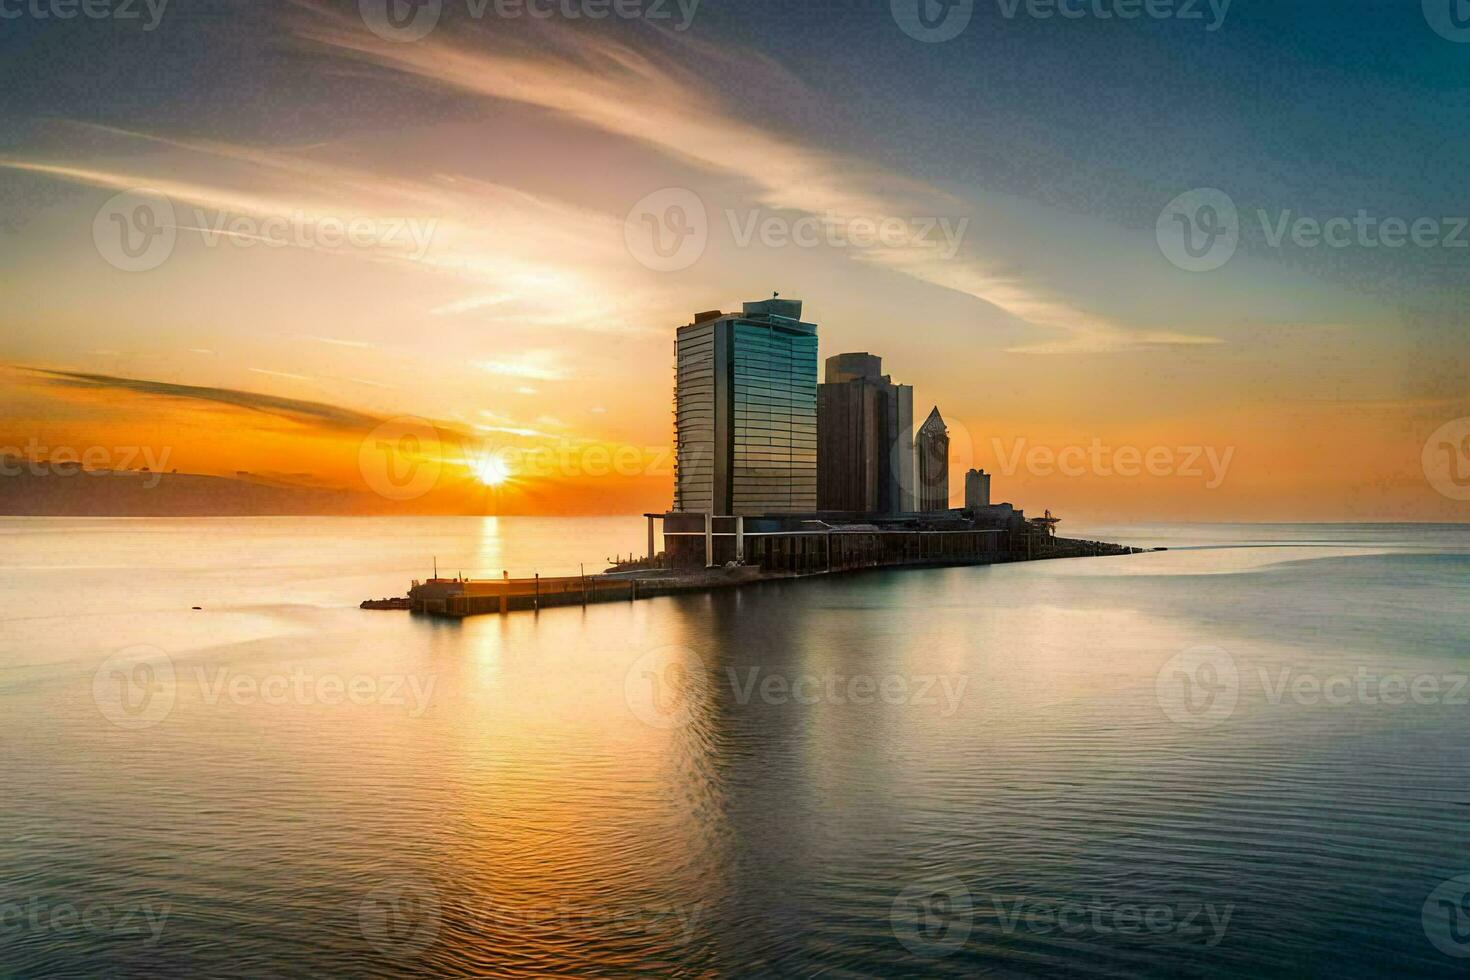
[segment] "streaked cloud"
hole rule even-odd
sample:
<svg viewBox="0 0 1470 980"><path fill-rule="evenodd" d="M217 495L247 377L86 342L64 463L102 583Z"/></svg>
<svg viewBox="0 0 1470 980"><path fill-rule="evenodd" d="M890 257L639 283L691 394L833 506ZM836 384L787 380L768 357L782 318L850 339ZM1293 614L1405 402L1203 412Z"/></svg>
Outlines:
<svg viewBox="0 0 1470 980"><path fill-rule="evenodd" d="M442 316L452 316L506 303L514 299L512 295L504 293L498 293L481 296L471 296L436 307L430 310L431 315Z"/></svg>
<svg viewBox="0 0 1470 980"><path fill-rule="evenodd" d="M309 376L293 373L252 367L247 369L252 373L284 379L303 381L311 381L316 380Z"/></svg>
<svg viewBox="0 0 1470 980"><path fill-rule="evenodd" d="M0 168L116 191L146 191L166 197L176 208L176 227L207 245L240 238L256 243L274 240L273 236L234 232L219 215L247 217L261 228L358 224L383 232L367 246L315 247L315 251L421 272L438 291L462 282L468 294L424 311L446 316L471 314L493 305L498 322L603 332L642 332L648 328L633 326L640 297L606 273L625 262L619 222L607 215L502 184L434 172L416 178L335 159L331 147L274 149L204 140L177 139L117 128L70 122L75 131L114 141L115 149L105 154L89 143L90 163L1 157ZM426 248L409 247L409 227L434 229ZM355 345L356 341L312 335L317 342ZM167 157L137 152L149 148L166 151Z"/></svg>
<svg viewBox="0 0 1470 980"><path fill-rule="evenodd" d="M551 438L549 434L532 428L511 426L494 426L475 424L474 429L483 433L503 434L526 438Z"/></svg>
<svg viewBox="0 0 1470 980"><path fill-rule="evenodd" d="M493 375L542 381L555 381L567 379L568 375L565 370L557 364L554 353L547 351L530 351L523 353L486 361L479 362L478 367L482 370Z"/></svg>
<svg viewBox="0 0 1470 980"><path fill-rule="evenodd" d="M376 346L370 342L313 335L301 335L301 339L309 340L329 345L361 349L370 349Z"/></svg>
<svg viewBox="0 0 1470 980"><path fill-rule="evenodd" d="M323 426L347 430L371 429L382 419L352 409L320 402L269 395L235 389L187 385L161 381L87 373L27 368L23 370L54 386L91 391L107 390L193 402L205 402L245 409L303 424Z"/></svg>
<svg viewBox="0 0 1470 980"><path fill-rule="evenodd" d="M650 146L669 157L748 182L763 206L801 211L841 223L881 218L963 217L971 205L951 194L850 157L818 149L742 120L707 81L709 73L697 73L670 59L643 54L604 36L550 29L544 32L545 47L531 52L484 31L469 39L455 39L444 33L410 45L383 41L345 17L308 4L300 5L316 13L299 21L296 35L352 57L460 91L556 112L587 126ZM995 243L971 242L961 257L945 258L918 242L856 251L858 258L929 284L971 295L1024 322L1058 336L1052 340L1011 348L1021 353L1097 353L1157 345L1210 343L1214 340L1172 331L1140 331L1096 314L1039 284L996 274L997 262L984 256ZM794 89L800 84L759 55L709 47L691 38L681 39L692 56L774 76Z"/></svg>

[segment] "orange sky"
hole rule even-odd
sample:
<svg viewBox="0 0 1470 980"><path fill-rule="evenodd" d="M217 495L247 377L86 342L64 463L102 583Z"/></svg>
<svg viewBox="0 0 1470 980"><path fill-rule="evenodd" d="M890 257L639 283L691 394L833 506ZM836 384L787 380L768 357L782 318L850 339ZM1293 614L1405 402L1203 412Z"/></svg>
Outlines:
<svg viewBox="0 0 1470 980"><path fill-rule="evenodd" d="M6 370L0 448L34 456L93 453L92 464L224 475L247 471L250 479L282 484L350 489L369 495L375 508L411 512L541 513L635 513L666 508L671 491L672 459L667 442L651 431L646 440L488 431L419 417L328 419L304 402L302 411L248 408L184 393L158 394L105 385L78 388L43 373ZM1016 418L969 416L943 407L952 433L952 495L962 498L962 470L977 465L993 474L994 498L1078 519L1455 520L1462 504L1436 493L1424 477L1419 451L1439 406L1304 401L1241 410L1230 416L1092 425ZM385 481L388 467L398 467L404 493ZM410 471L417 462L432 470L430 482ZM404 434L421 436L419 443L404 449Z"/></svg>
<svg viewBox="0 0 1470 980"><path fill-rule="evenodd" d="M818 322L822 356L858 349L881 354L896 381L914 385L917 418L937 403L955 433L953 498L970 464L995 473L994 498L1080 520L1466 520L1470 505L1436 489L1420 460L1429 434L1470 413L1469 354L1459 331L1293 265L1244 251L1219 271L1192 275L1165 261L1151 223L1130 227L985 188L919 177L924 168L865 155L858 134L807 130L753 115L703 68L749 81L745 92L837 124L850 115L761 52L682 35L647 45L559 24L536 25L534 38L501 31L443 31L413 44L384 42L342 10L301 2L271 15L272 43L322 64L323 77L370 81L383 124L357 119L309 141L226 137L217 125L132 128L57 117L33 121L24 149L0 156L0 176L30 203L1 277L7 329L0 337L0 447L147 447L181 471L375 492L364 453L380 423L409 416L431 425L433 488L385 507L506 513L635 513L669 506L673 330L696 313L780 293L806 302L805 318ZM669 263L637 242L647 200L662 208L671 194L702 214L694 259ZM169 249L155 265L130 271L108 239L140 200L168 202ZM897 220L898 238L859 245L832 238L867 221ZM815 215L824 231L808 246L760 231L768 222L787 232ZM959 232L951 242L905 240L921 227ZM1086 460L1083 471L1047 465L1048 453ZM392 117L398 99L442 108ZM1130 476L1129 455L1154 462Z"/></svg>

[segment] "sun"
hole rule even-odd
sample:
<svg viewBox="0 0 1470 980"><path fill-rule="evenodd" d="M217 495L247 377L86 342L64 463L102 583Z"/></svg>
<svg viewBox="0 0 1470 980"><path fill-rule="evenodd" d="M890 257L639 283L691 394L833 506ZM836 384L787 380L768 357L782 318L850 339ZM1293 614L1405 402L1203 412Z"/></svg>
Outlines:
<svg viewBox="0 0 1470 980"><path fill-rule="evenodd" d="M472 462L470 467L473 474L482 484L493 487L502 485L510 479L511 474L504 460L496 456L486 456Z"/></svg>

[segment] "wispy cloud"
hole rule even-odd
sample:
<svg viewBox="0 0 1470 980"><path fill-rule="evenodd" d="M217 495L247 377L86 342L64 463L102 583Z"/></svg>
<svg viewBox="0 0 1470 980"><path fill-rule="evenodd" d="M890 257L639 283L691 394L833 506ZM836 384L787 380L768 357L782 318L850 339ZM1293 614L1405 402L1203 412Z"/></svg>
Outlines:
<svg viewBox="0 0 1470 980"><path fill-rule="evenodd" d="M382 421L377 417L340 406L306 400L281 397L234 389L177 384L169 382L96 374L30 368L23 369L55 386L92 391L114 391L186 401L220 404L262 413L302 424L357 431L372 428Z"/></svg>
<svg viewBox="0 0 1470 980"><path fill-rule="evenodd" d="M440 305L430 310L431 315L442 316L452 316L510 302L515 297L505 293L470 296L463 299Z"/></svg>
<svg viewBox="0 0 1470 980"><path fill-rule="evenodd" d="M312 335L301 335L301 339L309 340L320 343L337 346L361 349L371 349L377 345L369 342Z"/></svg>
<svg viewBox="0 0 1470 980"><path fill-rule="evenodd" d="M478 415L486 421L471 424L474 430L481 433L509 435L526 438L552 438L547 432L533 427L509 416L487 409L480 409ZM536 422L545 425L547 420L543 417Z"/></svg>
<svg viewBox="0 0 1470 980"><path fill-rule="evenodd" d="M553 381L562 380L568 377L566 371L555 363L555 354L547 351L529 351L521 354L480 362L478 366L488 373L501 376L542 381Z"/></svg>
<svg viewBox="0 0 1470 980"><path fill-rule="evenodd" d="M203 140L180 139L74 122L72 128L117 140L117 151L103 156L93 145L91 163L0 157L0 167L115 191L145 190L165 197L175 206L178 229L195 232L206 245L224 240L275 241L275 236L236 230L217 216L245 216L264 229L356 225L377 231L368 245L317 250L425 274L439 292L462 283L469 295L431 308L439 315L468 314L493 304L500 321L604 332L641 332L647 328L633 325L637 299L599 279L600 271L625 262L619 222L612 217L502 184L436 173L416 177L334 160L330 149L273 149ZM424 248L410 247L409 229L433 229ZM166 150L168 158L136 152L141 145ZM359 342L313 335L313 341L353 345Z"/></svg>
<svg viewBox="0 0 1470 980"><path fill-rule="evenodd" d="M418 219L435 223L432 241L422 252L388 245L339 253L421 272L443 285L462 285L463 295L426 304L428 314L512 327L553 327L617 333L644 333L647 307L614 272L628 267L622 241L622 214L605 213L513 187L444 172L413 175L370 166L320 143L281 149L140 133L112 127L75 124L121 141L125 150L84 163L18 157L0 160L0 166L112 190L151 189L182 205L223 213L305 221ZM826 151L742 117L709 75L668 56L639 53L606 35L545 26L534 49L496 32L476 31L473 39L455 38L447 28L416 44L390 44L364 29L360 19L302 1L287 14L293 37L330 54L378 66L424 84L545 111L744 185L761 207L793 210L840 223L885 218L968 218L974 203L849 155ZM921 241L846 250L847 255L919 282L970 296L1046 333L1050 339L1011 348L1022 353L1103 352L1149 346L1214 342L1175 331L1143 330L1091 311L1054 283L1000 271L1014 266L996 256L1000 243L985 241L981 228L951 257ZM759 53L717 48L681 35L689 59L720 66L721 73L760 78L801 97L800 82ZM224 238L237 232L206 220L179 224ZM167 161L135 152L140 142L169 151Z"/></svg>
<svg viewBox="0 0 1470 980"><path fill-rule="evenodd" d="M309 376L293 373L252 367L247 369L253 373L290 380L310 381L315 380Z"/></svg>
<svg viewBox="0 0 1470 980"><path fill-rule="evenodd" d="M951 194L849 157L826 152L740 119L704 76L666 58L655 59L600 35L554 30L544 31L545 48L533 52L483 32L470 43L442 34L413 44L394 44L377 38L349 20L307 4L320 15L299 22L296 35L352 57L460 91L549 110L605 132L648 145L666 155L750 183L763 206L797 210L840 222L887 217L964 216L970 206ZM923 282L970 295L1059 338L1012 349L1024 353L1093 353L1166 344L1211 343L1213 339L1166 331L1141 331L1091 312L1040 284L998 274L996 262L985 260L986 243L971 243L962 257L946 258L921 242L862 250L858 258ZM758 55L709 47L685 37L692 54L798 84Z"/></svg>
<svg viewBox="0 0 1470 980"><path fill-rule="evenodd" d="M511 426L494 426L477 424L473 427L479 432L486 433L503 434L526 438L550 438L549 434L535 429Z"/></svg>

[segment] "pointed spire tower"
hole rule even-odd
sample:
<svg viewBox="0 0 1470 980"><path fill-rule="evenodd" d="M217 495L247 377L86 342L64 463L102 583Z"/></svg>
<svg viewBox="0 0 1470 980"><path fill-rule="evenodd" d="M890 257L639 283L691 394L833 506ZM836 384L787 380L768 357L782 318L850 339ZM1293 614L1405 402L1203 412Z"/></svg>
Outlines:
<svg viewBox="0 0 1470 980"><path fill-rule="evenodd" d="M917 460L917 510L921 512L945 511L949 506L948 468L949 446L948 429L936 405L918 430L915 439L915 448Z"/></svg>

